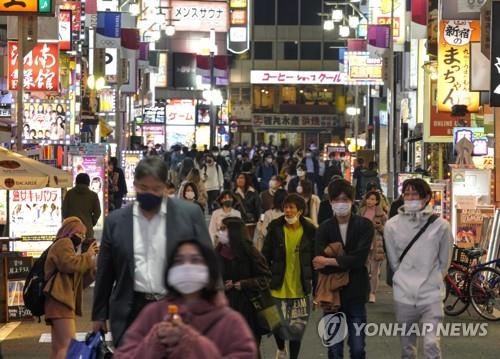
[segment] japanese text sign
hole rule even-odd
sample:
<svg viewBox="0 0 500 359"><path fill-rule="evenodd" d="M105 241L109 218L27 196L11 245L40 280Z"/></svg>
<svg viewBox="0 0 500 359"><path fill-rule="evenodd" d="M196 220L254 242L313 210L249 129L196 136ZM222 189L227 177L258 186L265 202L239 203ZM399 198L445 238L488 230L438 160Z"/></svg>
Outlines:
<svg viewBox="0 0 500 359"><path fill-rule="evenodd" d="M166 121L168 125L195 125L195 112L196 108L195 104L193 100L171 100L166 107Z"/></svg>
<svg viewBox="0 0 500 359"><path fill-rule="evenodd" d="M280 128L284 126L295 128L315 128L319 129L321 128L328 129L341 126L338 116L334 115L306 115L284 114L259 114L257 115L253 115L252 119L252 123L254 127L269 128L273 127Z"/></svg>
<svg viewBox="0 0 500 359"><path fill-rule="evenodd" d="M4 15L13 14L28 14L49 15L53 14L53 0L0 0L0 14Z"/></svg>
<svg viewBox="0 0 500 359"><path fill-rule="evenodd" d="M404 45L405 39L405 29L406 7L406 0L370 0L370 10L371 24L386 25L391 25L391 11L393 7L394 13L393 37L395 44ZM394 7L391 6L394 1Z"/></svg>
<svg viewBox="0 0 500 359"><path fill-rule="evenodd" d="M184 1L174 0L171 2L172 10L172 16L175 23L176 30L181 31L208 31L213 28L216 32L228 32L228 6L227 2L213 1Z"/></svg>
<svg viewBox="0 0 500 359"><path fill-rule="evenodd" d="M469 112L477 112L479 109L479 92L470 92L470 42L476 41L480 41L480 21L458 20L443 21L440 24L438 58L438 71L440 75L438 79L437 106L439 112L451 112L452 105L467 105Z"/></svg>
<svg viewBox="0 0 500 359"><path fill-rule="evenodd" d="M356 84L360 85L365 84L383 84L383 62L382 58L370 58L368 52L345 52L345 64L344 69L347 70L347 84Z"/></svg>
<svg viewBox="0 0 500 359"><path fill-rule="evenodd" d="M28 91L58 91L59 83L59 52L58 43L39 42L32 51L27 54L24 58L24 89ZM18 49L16 41L8 41L8 84L9 90L17 90L18 78Z"/></svg>
<svg viewBox="0 0 500 359"><path fill-rule="evenodd" d="M336 71L263 71L258 70L254 71L251 71L251 83L254 84L344 84L346 77L344 73Z"/></svg>

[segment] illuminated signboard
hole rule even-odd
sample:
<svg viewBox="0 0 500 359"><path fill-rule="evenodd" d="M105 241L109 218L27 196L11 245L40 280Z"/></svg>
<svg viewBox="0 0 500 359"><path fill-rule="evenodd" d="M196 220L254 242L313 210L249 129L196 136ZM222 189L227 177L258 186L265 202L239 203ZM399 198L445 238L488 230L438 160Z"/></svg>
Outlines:
<svg viewBox="0 0 500 359"><path fill-rule="evenodd" d="M393 34L394 42L399 45L404 45L405 39L405 29L406 7L406 2L402 0L370 0L370 7L371 23L381 25L391 25L391 10L394 9L394 17ZM391 5L394 1L394 7Z"/></svg>
<svg viewBox="0 0 500 359"><path fill-rule="evenodd" d="M479 92L470 92L470 41L480 41L480 25L479 21L458 20L441 20L439 30L438 67L439 73L437 95L437 106L439 112L451 112L453 105L467 105L469 112L478 112L479 108L479 101L480 97Z"/></svg>
<svg viewBox="0 0 500 359"><path fill-rule="evenodd" d="M344 67L347 71L347 77L346 84L383 84L383 62L382 58L370 58L368 52L345 52L345 65Z"/></svg>
<svg viewBox="0 0 500 359"><path fill-rule="evenodd" d="M251 70L251 83L254 84L345 84L346 77L344 73L337 71L272 71Z"/></svg>
<svg viewBox="0 0 500 359"><path fill-rule="evenodd" d="M53 15L53 0L0 0L0 14L5 15L28 14L47 15L45 16Z"/></svg>
<svg viewBox="0 0 500 359"><path fill-rule="evenodd" d="M72 11L67 9L59 9L59 17L58 21L59 49L62 51L70 51L72 48Z"/></svg>
<svg viewBox="0 0 500 359"><path fill-rule="evenodd" d="M250 42L249 15L250 8L247 0L231 0L229 4L230 18L229 16L230 24L229 33L227 39L227 49L231 52L237 54L241 54L249 50L250 46Z"/></svg>
<svg viewBox="0 0 500 359"><path fill-rule="evenodd" d="M172 10L172 17L177 31L209 31L213 29L217 32L227 32L228 28L228 7L227 2L213 1L184 1L174 0L171 2Z"/></svg>

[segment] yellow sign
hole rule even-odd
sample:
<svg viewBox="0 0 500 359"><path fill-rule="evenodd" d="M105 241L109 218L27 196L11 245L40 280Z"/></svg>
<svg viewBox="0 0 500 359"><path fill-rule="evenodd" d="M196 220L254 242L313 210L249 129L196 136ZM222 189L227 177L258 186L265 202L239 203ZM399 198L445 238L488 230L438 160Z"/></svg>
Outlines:
<svg viewBox="0 0 500 359"><path fill-rule="evenodd" d="M468 112L478 112L480 96L478 92L470 92L470 42L475 42L480 41L480 22L476 20L442 20L440 24L438 58L438 71L439 75L438 79L437 102L438 112L451 112L453 105L467 105Z"/></svg>
<svg viewBox="0 0 500 359"><path fill-rule="evenodd" d="M230 7L231 9L236 8L246 8L247 6L247 0L231 0L230 3Z"/></svg>
<svg viewBox="0 0 500 359"><path fill-rule="evenodd" d="M371 24L387 25L391 25L391 10L394 9L393 17L394 21L393 28L393 34L394 42L400 45L404 45L405 41L405 30L406 6L406 2L402 0L370 0L370 12ZM393 1L395 5L392 5Z"/></svg>
<svg viewBox="0 0 500 359"><path fill-rule="evenodd" d="M53 13L53 0L0 0L0 14L6 15L11 14L33 14L48 15Z"/></svg>

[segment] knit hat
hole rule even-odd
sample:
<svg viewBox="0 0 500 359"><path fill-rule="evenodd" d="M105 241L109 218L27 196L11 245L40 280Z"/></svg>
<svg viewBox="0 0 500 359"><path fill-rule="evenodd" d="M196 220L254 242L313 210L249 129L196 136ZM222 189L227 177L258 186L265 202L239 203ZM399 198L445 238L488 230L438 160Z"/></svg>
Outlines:
<svg viewBox="0 0 500 359"><path fill-rule="evenodd" d="M74 234L78 232L82 225L86 232L86 227L83 223L78 217L74 216L65 219L62 224L56 235L56 239L63 238L69 238Z"/></svg>

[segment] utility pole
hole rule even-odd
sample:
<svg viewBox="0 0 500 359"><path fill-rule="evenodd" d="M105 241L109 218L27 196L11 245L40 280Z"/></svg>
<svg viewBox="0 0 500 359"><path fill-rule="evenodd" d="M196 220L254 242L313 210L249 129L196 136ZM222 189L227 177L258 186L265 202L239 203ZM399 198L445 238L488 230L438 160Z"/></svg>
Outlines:
<svg viewBox="0 0 500 359"><path fill-rule="evenodd" d="M18 16L18 25L17 23L18 33L17 49L18 57L17 72L18 74L16 107L17 111L16 144L16 148L17 152L21 152L23 149L22 143L23 127L23 119L24 101L23 97L24 89L24 45L26 34L25 30L26 28L26 16Z"/></svg>

